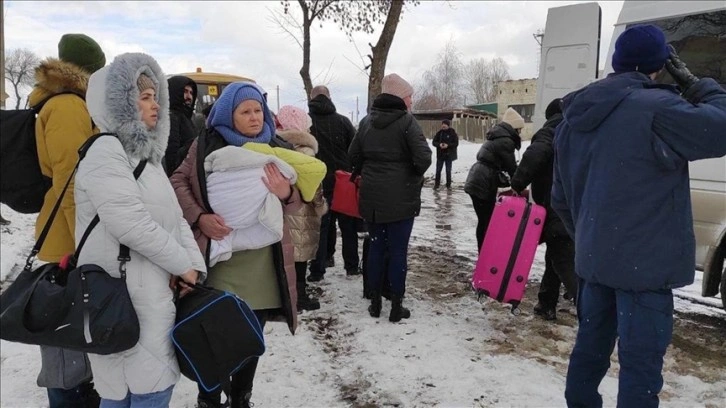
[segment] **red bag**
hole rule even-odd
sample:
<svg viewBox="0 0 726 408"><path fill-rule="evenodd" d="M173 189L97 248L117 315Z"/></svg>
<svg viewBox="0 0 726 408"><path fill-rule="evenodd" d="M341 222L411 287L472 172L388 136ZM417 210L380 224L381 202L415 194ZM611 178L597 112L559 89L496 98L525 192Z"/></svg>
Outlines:
<svg viewBox="0 0 726 408"><path fill-rule="evenodd" d="M333 191L331 210L342 214L357 218L361 218L359 210L359 189L360 175L353 175L349 172L338 170L335 173L335 185Z"/></svg>

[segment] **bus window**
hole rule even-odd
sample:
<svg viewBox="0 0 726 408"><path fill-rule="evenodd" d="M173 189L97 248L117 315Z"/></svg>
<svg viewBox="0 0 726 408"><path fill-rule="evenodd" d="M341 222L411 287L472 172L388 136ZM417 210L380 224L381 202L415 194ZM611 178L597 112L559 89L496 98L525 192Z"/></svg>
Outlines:
<svg viewBox="0 0 726 408"><path fill-rule="evenodd" d="M726 10L664 19L648 22L659 27L665 32L667 42L673 45L676 51L692 73L699 78L706 77L712 78L726 88ZM661 83L674 84L673 80L664 69L655 80Z"/></svg>

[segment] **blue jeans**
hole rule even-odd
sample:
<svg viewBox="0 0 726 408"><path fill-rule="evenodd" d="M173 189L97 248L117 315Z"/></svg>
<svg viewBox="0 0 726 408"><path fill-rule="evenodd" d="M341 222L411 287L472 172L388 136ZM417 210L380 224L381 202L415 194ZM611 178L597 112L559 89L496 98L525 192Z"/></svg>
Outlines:
<svg viewBox="0 0 726 408"><path fill-rule="evenodd" d="M168 408L172 395L174 384L165 390L157 392L145 394L133 394L129 392L123 400L117 400L101 399L100 408Z"/></svg>
<svg viewBox="0 0 726 408"><path fill-rule="evenodd" d="M387 268L388 275L391 285L392 295L403 297L405 290L405 285L407 270L407 254L409 242L414 222L414 218L404 220L385 224L373 223L369 224L369 233L371 238L367 275L371 290L380 293L382 289L382 282L383 272L386 267L385 253L388 248L389 258Z"/></svg>
<svg viewBox="0 0 726 408"><path fill-rule="evenodd" d="M665 352L672 339L673 319L673 298L671 290L635 292L614 289L580 279L577 305L579 325L576 341L570 359L567 376L565 395L568 407L602 407L603 403L598 388L610 365L610 356L618 338L618 354L620 366L617 404L619 408L636 407L640 408L657 407L659 403L658 395L663 386L662 369Z"/></svg>

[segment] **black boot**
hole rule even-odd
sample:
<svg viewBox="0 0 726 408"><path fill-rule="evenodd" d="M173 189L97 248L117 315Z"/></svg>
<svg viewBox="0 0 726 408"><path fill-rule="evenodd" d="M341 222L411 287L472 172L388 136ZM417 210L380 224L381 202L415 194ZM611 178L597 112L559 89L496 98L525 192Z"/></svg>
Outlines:
<svg viewBox="0 0 726 408"><path fill-rule="evenodd" d="M298 312L302 312L304 310L310 311L314 310L318 310L320 307L320 303L317 299L310 297L307 293L304 287L302 289L298 289L298 293L297 308Z"/></svg>
<svg viewBox="0 0 726 408"><path fill-rule="evenodd" d="M397 322L403 319L408 319L411 315L410 310L402 306L402 297L397 295L391 295L391 300L392 306L391 311L389 317L389 322Z"/></svg>
<svg viewBox="0 0 726 408"><path fill-rule="evenodd" d="M382 306L382 301L380 292L373 292L371 295L371 303L368 309L370 316L376 318L380 317Z"/></svg>
<svg viewBox="0 0 726 408"><path fill-rule="evenodd" d="M251 391L244 391L236 394L233 390L232 397L230 403L230 408L249 408L253 406L250 401L251 397Z"/></svg>
<svg viewBox="0 0 726 408"><path fill-rule="evenodd" d="M556 307L547 307L542 304L538 302L534 309L534 314L541 316L545 320L552 321L557 319L556 312Z"/></svg>

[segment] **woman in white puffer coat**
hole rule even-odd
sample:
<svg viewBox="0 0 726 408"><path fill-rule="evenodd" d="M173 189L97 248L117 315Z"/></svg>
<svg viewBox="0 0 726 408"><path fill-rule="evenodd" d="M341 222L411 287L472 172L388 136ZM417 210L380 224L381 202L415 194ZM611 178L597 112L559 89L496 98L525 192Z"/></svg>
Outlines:
<svg viewBox="0 0 726 408"><path fill-rule="evenodd" d="M140 340L132 349L111 355L89 355L95 384L102 399L101 407L168 406L174 385L179 380L179 370L169 332L176 320L172 286L180 279L192 284L205 277L206 269L203 258L180 208L174 191L161 164L167 144L169 125L167 80L156 61L148 55L137 53L120 54L110 65L91 75L86 99L91 117L102 131L115 133L118 137L102 136L94 143L81 163L75 181L76 223L76 243L97 213L101 220L91 234L80 256L79 264L97 264L114 276L119 277L119 244L129 246L131 260L126 263L126 282L140 325ZM134 179L133 171L142 159L148 162L138 180Z"/></svg>

